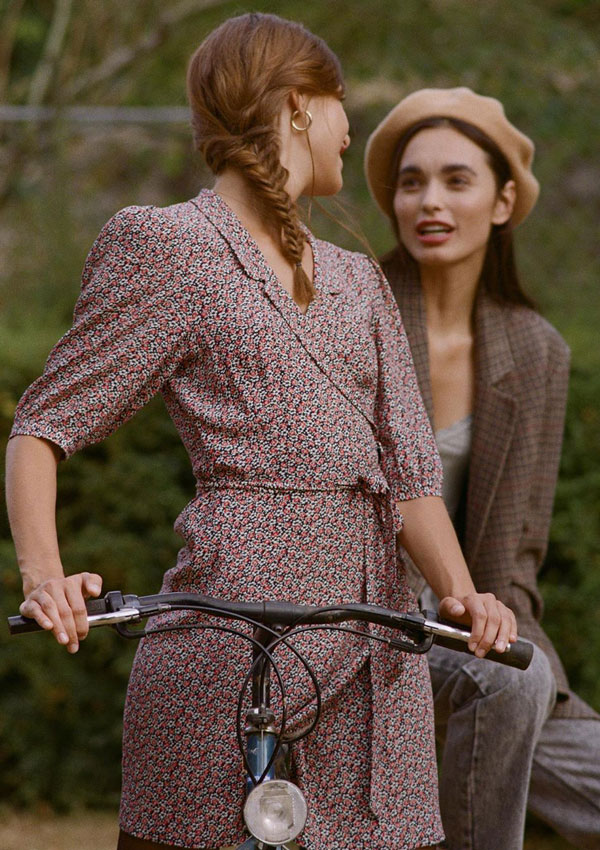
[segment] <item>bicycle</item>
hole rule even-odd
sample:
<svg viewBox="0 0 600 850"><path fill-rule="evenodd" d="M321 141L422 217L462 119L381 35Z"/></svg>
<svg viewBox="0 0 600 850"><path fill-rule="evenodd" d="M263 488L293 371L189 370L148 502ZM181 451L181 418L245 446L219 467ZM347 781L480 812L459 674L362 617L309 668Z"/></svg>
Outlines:
<svg viewBox="0 0 600 850"><path fill-rule="evenodd" d="M249 834L235 850L287 850L304 829L308 810L302 791L289 780L285 757L290 744L310 734L317 725L321 708L320 688L310 664L290 642L293 637L306 632L325 629L338 631L385 643L392 649L419 654L427 652L434 643L459 651L468 652L469 632L456 624L441 620L434 612L400 612L365 603L352 603L328 606L310 606L281 601L246 602L218 599L198 594L166 593L147 596L124 595L119 591L109 591L103 598L90 600L86 603L90 628L111 625L125 638L139 639L148 634L190 628L210 628L236 635L250 642L253 649L251 666L240 688L236 714L236 736L246 773L246 797L242 814ZM306 669L314 688L315 712L307 727L295 733L286 734L285 682L273 655L281 644L287 646ZM249 624L253 629L252 635L231 627L207 621L132 629L128 626L171 611L190 611ZM533 656L533 644L520 638L503 653L488 652L486 659L526 670ZM20 616L8 617L10 634L16 635L42 630L36 622ZM394 638L341 625L352 621L381 626L403 634ZM279 686L281 707L278 725L271 707L271 670L275 675ZM242 724L244 695L251 683L251 705Z"/></svg>

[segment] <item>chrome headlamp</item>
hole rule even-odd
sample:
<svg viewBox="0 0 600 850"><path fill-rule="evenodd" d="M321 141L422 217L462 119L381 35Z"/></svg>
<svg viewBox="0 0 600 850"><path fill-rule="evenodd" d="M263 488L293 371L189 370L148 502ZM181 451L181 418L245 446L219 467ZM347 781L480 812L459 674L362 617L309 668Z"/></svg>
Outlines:
<svg viewBox="0 0 600 850"><path fill-rule="evenodd" d="M307 811L306 801L301 791L292 783L286 780L275 779L263 782L253 788L246 800L244 807L244 819L247 827L253 837L268 845L276 845L285 843L297 837L305 826Z"/></svg>

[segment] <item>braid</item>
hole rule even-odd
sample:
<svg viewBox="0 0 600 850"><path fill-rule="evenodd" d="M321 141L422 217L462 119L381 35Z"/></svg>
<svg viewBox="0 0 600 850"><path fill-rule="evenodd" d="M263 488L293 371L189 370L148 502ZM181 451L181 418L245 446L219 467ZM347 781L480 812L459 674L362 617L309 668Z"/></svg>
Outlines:
<svg viewBox="0 0 600 850"><path fill-rule="evenodd" d="M226 134L212 135L200 148L209 167L217 175L225 166L238 168L252 185L264 214L272 224L278 235L282 252L294 270L294 299L303 306L309 304L315 296L314 286L301 266L306 236L301 226L296 206L284 188L288 175L280 160L278 135L272 128L258 125L241 135Z"/></svg>
<svg viewBox="0 0 600 850"><path fill-rule="evenodd" d="M296 206L284 188L289 172L281 165L277 135L273 134L271 144L253 145L248 152L255 162L243 171L246 177L252 184L264 207L265 212L277 227L283 255L294 268L294 297L301 305L307 305L313 300L315 293L313 285L301 266L306 236L300 224Z"/></svg>

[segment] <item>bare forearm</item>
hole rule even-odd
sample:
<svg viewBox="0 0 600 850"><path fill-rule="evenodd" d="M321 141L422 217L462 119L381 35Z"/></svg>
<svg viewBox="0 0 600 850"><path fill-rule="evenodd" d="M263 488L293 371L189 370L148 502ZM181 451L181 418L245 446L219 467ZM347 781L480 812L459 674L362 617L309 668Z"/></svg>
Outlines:
<svg viewBox="0 0 600 850"><path fill-rule="evenodd" d="M399 536L400 541L439 599L450 596L459 598L476 592L454 530L441 497L426 497L400 503L400 509L404 517L404 526Z"/></svg>
<svg viewBox="0 0 600 850"><path fill-rule="evenodd" d="M399 536L400 541L440 600L440 613L458 621L470 623L471 629L470 649L480 656L484 655L493 644L498 651L504 651L507 643L517 639L516 621L513 613L490 593L477 593L451 523L441 497L425 497L400 503L400 508L404 517L404 526Z"/></svg>
<svg viewBox="0 0 600 850"><path fill-rule="evenodd" d="M52 443L29 436L17 436L10 441L7 452L6 473L7 507L19 566L22 576L25 601L20 606L21 613L36 620L44 629L52 630L57 640L71 652L76 652L81 639L87 634L88 627L84 600L101 592L102 580L99 575L85 572L65 577L59 553L55 520L57 467L60 450Z"/></svg>
<svg viewBox="0 0 600 850"><path fill-rule="evenodd" d="M50 442L30 436L17 436L9 441L6 458L6 493L8 513L19 566L23 579L23 587L25 596L43 580L63 575L58 545L55 519L57 467L60 449Z"/></svg>

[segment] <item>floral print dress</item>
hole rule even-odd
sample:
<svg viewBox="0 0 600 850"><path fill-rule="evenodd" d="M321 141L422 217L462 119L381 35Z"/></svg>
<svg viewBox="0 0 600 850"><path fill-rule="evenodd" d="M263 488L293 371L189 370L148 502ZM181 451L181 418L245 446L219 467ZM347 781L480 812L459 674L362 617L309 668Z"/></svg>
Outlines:
<svg viewBox="0 0 600 850"><path fill-rule="evenodd" d="M167 208L133 207L121 211L103 228L86 262L72 329L55 345L42 376L27 391L19 404L13 432L50 439L68 455L107 436L159 391L188 451L197 482L197 492L175 523L184 543L175 565L164 576L163 589L253 600L282 598L315 605L362 600L402 610L416 606L395 556L395 534L401 522L396 502L440 493L441 470L397 307L379 268L366 257L309 237L313 253L316 297L304 315L276 278L253 239L218 194L204 189L196 199ZM323 690L323 715L316 732L292 747L293 775L308 798L309 816L301 841L309 850L403 848L432 844L441 839L428 671L423 659L345 635L319 631L298 646L313 666ZM251 657L246 642L204 629L150 635L141 642L131 674L124 720L122 829L138 838L190 848L213 848L242 840L243 769L235 741L235 705ZM291 722L302 725L311 714L309 682L285 651L281 658Z"/></svg>

